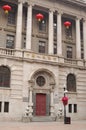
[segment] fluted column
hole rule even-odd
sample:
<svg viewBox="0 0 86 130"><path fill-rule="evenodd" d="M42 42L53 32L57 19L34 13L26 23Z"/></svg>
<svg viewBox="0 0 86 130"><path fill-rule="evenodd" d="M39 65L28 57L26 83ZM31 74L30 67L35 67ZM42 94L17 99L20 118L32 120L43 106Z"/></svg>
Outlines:
<svg viewBox="0 0 86 130"><path fill-rule="evenodd" d="M84 51L84 58L86 61L86 19L84 19L83 22L83 39Z"/></svg>
<svg viewBox="0 0 86 130"><path fill-rule="evenodd" d="M61 56L62 56L62 33L61 20L61 13L58 12L57 15L57 54Z"/></svg>
<svg viewBox="0 0 86 130"><path fill-rule="evenodd" d="M81 59L81 46L80 33L80 19L78 18L76 18L76 57L77 59Z"/></svg>
<svg viewBox="0 0 86 130"><path fill-rule="evenodd" d="M53 54L53 11L51 9L49 12L49 34L48 32L49 36L48 35L49 38L48 49L48 53L51 54Z"/></svg>
<svg viewBox="0 0 86 130"><path fill-rule="evenodd" d="M26 34L26 49L32 50L31 49L31 40L32 36L31 38L32 34L32 5L28 5L27 17L27 21Z"/></svg>
<svg viewBox="0 0 86 130"><path fill-rule="evenodd" d="M24 3L20 2L18 4L17 16L17 20L16 31L16 43L15 48L17 49L21 49L22 37L22 20L23 8L23 4Z"/></svg>

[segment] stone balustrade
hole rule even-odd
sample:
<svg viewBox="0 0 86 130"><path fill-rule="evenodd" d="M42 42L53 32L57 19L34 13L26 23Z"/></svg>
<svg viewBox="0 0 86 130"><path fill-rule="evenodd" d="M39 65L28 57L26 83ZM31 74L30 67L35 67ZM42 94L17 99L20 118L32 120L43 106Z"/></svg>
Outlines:
<svg viewBox="0 0 86 130"><path fill-rule="evenodd" d="M38 62L43 62L41 61L52 64L57 64L55 63L61 64L59 63L63 64L63 63L68 65L72 64L70 65L80 66L84 67L85 65L85 61L83 60L78 60L80 61L72 59L67 59L63 57L61 57L54 55L49 55L45 54L47 55L36 53L31 51L23 50L17 50L4 48L0 48L0 57L4 56L8 56L9 58L9 56L13 58L20 58L21 60L21 58L25 60L34 60Z"/></svg>

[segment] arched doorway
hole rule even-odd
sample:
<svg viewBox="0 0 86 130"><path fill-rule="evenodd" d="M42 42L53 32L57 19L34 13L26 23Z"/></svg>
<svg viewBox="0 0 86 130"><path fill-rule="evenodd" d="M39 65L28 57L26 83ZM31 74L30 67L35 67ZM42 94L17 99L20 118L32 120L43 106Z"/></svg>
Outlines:
<svg viewBox="0 0 86 130"><path fill-rule="evenodd" d="M33 80L33 85L30 86L30 87L32 86L32 98L33 108L32 106L33 110L33 115L36 116L48 116L52 115L53 103L53 92L55 84L55 81L53 73L47 70L43 69L41 70L39 70L34 73L31 78L32 82Z"/></svg>

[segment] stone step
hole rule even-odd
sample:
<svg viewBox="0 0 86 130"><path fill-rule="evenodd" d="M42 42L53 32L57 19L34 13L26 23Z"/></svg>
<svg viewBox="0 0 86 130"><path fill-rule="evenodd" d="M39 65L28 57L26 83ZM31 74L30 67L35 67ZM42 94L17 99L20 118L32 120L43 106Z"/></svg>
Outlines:
<svg viewBox="0 0 86 130"><path fill-rule="evenodd" d="M35 122L51 122L55 121L55 117L45 116L36 116L31 118L33 119L30 121Z"/></svg>

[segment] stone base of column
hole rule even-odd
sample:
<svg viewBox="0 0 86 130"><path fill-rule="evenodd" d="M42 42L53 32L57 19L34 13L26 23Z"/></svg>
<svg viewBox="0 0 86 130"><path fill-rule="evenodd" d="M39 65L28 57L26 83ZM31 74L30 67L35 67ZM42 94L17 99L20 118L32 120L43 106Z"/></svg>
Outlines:
<svg viewBox="0 0 86 130"><path fill-rule="evenodd" d="M22 122L26 122L25 123L33 121L32 120L32 118L27 116L23 116L22 118Z"/></svg>

